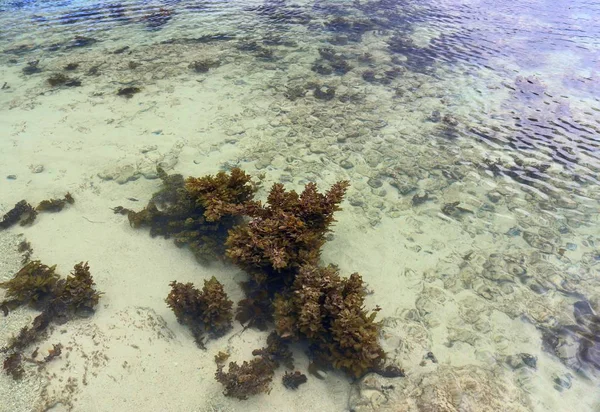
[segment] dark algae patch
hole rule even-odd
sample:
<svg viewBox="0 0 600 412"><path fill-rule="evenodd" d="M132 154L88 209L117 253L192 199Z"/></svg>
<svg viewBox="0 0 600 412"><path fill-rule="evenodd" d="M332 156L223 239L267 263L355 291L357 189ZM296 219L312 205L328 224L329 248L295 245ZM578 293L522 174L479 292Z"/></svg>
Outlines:
<svg viewBox="0 0 600 412"><path fill-rule="evenodd" d="M70 87L78 87L82 84L80 80L73 78L67 76L61 73L57 73L50 76L47 80L48 84L53 87L63 86Z"/></svg>
<svg viewBox="0 0 600 412"><path fill-rule="evenodd" d="M35 220L39 212L57 212L63 210L66 204L74 204L74 199L70 193L67 193L63 199L51 199L41 201L36 208L32 206L25 200L20 201L10 210L4 215L0 221L0 229L6 229L18 223L21 226L26 226L32 224Z"/></svg>
<svg viewBox="0 0 600 412"><path fill-rule="evenodd" d="M21 200L10 210L3 216L0 222L0 229L5 229L17 223L19 223L22 227L31 224L35 219L37 215L36 210L25 200Z"/></svg>
<svg viewBox="0 0 600 412"><path fill-rule="evenodd" d="M298 388L302 384L307 383L307 377L299 371L296 371L292 373L286 372L282 378L282 383L286 388L294 390Z"/></svg>
<svg viewBox="0 0 600 412"><path fill-rule="evenodd" d="M142 89L138 87L125 87L123 88L118 89L117 94L119 96L120 96L124 97L128 99L132 97L134 96L132 95L139 93Z"/></svg>

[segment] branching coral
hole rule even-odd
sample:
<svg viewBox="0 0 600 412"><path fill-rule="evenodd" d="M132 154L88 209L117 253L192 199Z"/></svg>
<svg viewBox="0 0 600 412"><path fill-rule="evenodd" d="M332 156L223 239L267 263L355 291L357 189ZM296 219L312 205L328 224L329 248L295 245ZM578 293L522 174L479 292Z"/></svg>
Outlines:
<svg viewBox="0 0 600 412"><path fill-rule="evenodd" d="M232 308L233 302L228 299L227 295L223 289L223 285L213 277L207 281L206 280L202 292L195 288L192 283L187 283L171 282L171 291L166 299L167 305L172 309L180 323L189 327L198 345L203 348L203 340L204 332L207 331L214 335L218 336L222 334L231 327L233 315Z"/></svg>
<svg viewBox="0 0 600 412"><path fill-rule="evenodd" d="M363 309L365 293L361 276L355 273L348 278L340 277L338 269L333 266L322 268L314 266L305 266L300 270L290 291L277 296L274 303L276 331L280 336L307 339L314 347L316 353L336 367L347 371L355 376L360 376L369 370L379 366L385 355L378 342L379 324L375 322L376 311L369 314Z"/></svg>

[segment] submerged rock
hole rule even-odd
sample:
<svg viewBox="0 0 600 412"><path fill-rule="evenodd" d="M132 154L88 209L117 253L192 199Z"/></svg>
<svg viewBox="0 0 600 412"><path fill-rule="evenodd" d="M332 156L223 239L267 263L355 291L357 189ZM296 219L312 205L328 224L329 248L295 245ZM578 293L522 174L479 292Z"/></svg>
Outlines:
<svg viewBox="0 0 600 412"><path fill-rule="evenodd" d="M447 412L467 411L490 412L504 411L525 412L531 410L524 395L509 375L498 370L489 370L473 366L456 367L440 366L435 371L420 377L411 377L390 379L374 374L369 374L364 377L354 386L349 399L349 410L356 412L420 412L424 411Z"/></svg>

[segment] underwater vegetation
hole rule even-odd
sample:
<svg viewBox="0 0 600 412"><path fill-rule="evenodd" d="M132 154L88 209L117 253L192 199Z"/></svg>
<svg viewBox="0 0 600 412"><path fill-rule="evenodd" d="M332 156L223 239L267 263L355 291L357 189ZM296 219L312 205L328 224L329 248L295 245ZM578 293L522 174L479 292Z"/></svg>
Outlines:
<svg viewBox="0 0 600 412"><path fill-rule="evenodd" d="M71 78L61 73L56 73L49 77L47 80L50 86L54 87L61 86L74 87L78 87L82 84L80 80L73 78Z"/></svg>
<svg viewBox="0 0 600 412"><path fill-rule="evenodd" d="M18 244L18 251L19 253L23 253L21 264L25 265L26 264L31 260L31 257L33 253L33 250L29 241L24 240Z"/></svg>
<svg viewBox="0 0 600 412"><path fill-rule="evenodd" d="M173 10L161 7L157 10L148 13L142 16L141 20L145 23L148 29L159 29L170 21L173 15Z"/></svg>
<svg viewBox="0 0 600 412"><path fill-rule="evenodd" d="M118 89L117 94L119 96L120 96L124 97L128 99L132 97L134 96L132 95L139 93L142 89L138 87L125 87L123 88Z"/></svg>
<svg viewBox="0 0 600 412"><path fill-rule="evenodd" d="M30 345L45 336L48 327L53 321L62 324L78 315L86 315L93 312L102 293L95 290L95 284L89 270L89 264L83 262L76 264L70 275L65 279L61 279L55 271L56 266L47 266L37 260L28 263L7 282L0 283L0 287L6 290L5 300L0 303L0 308L4 311L4 316L8 316L10 311L22 305L28 305L36 309L41 310L41 314L34 319L31 326L22 328L18 335L12 339L8 346L1 348L0 352L9 353L4 362L4 371L18 380L23 374L23 369L21 364L22 352ZM60 346L55 346L55 350L46 357L44 361L49 361L60 354Z"/></svg>
<svg viewBox="0 0 600 412"><path fill-rule="evenodd" d="M25 200L21 200L10 210L3 216L0 222L0 229L5 229L17 223L19 223L22 227L32 223L35 219L37 215L36 210Z"/></svg>
<svg viewBox="0 0 600 412"><path fill-rule="evenodd" d="M27 63L25 67L21 70L25 75L29 75L41 72L42 70L39 66L39 60L35 60Z"/></svg>
<svg viewBox="0 0 600 412"><path fill-rule="evenodd" d="M194 287L192 283L185 284L174 281L170 283L171 291L166 299L166 303L173 311L177 318L178 322L189 327L198 345L203 348L204 346L203 341L204 331L208 332L215 336L219 336L225 333L231 326L233 315L232 307L233 303L228 297L223 288L223 285L213 276L209 281L204 280L204 288L200 291Z"/></svg>
<svg viewBox="0 0 600 412"><path fill-rule="evenodd" d="M50 199L41 201L36 208L32 206L25 200L20 201L10 210L4 215L0 221L0 229L6 229L18 223L22 226L26 226L32 223L36 219L38 212L57 212L62 210L68 204L74 204L75 200L69 192L61 199Z"/></svg>
<svg viewBox="0 0 600 412"><path fill-rule="evenodd" d="M338 75L343 75L352 70L353 66L348 63L348 58L342 54L338 53L332 48L327 47L325 48L320 48L319 51L320 58L316 60L311 69L315 72L325 75L334 73Z"/></svg>
<svg viewBox="0 0 600 412"><path fill-rule="evenodd" d="M59 199L53 199L53 198L46 200L41 201L36 208L37 211L57 212L62 211L64 207L68 204L74 204L74 199L68 191L63 198Z"/></svg>
<svg viewBox="0 0 600 412"><path fill-rule="evenodd" d="M25 304L33 306L37 304L43 304L44 300L56 292L57 284L60 277L55 272L56 266L49 267L43 264L39 261L31 261L16 273L10 281L0 283L0 287L6 290L5 300L0 304L6 316L10 310Z"/></svg>
<svg viewBox="0 0 600 412"><path fill-rule="evenodd" d="M274 315L277 335L295 340L306 339L311 344L313 353L318 358L357 377L379 366L386 355L378 344L379 324L374 321L378 308L369 314L364 309L364 300L365 294L363 281L359 274L355 273L348 278L342 278L336 266L319 267L308 265L302 267L290 290L276 296L274 303Z"/></svg>
<svg viewBox="0 0 600 412"><path fill-rule="evenodd" d="M282 378L282 383L286 388L294 390L298 388L302 384L307 382L307 377L299 371L296 371L292 373L286 372Z"/></svg>
<svg viewBox="0 0 600 412"><path fill-rule="evenodd" d="M241 366L234 362L230 362L229 367L227 372L224 371L224 357L216 358L217 364L217 371L215 375L216 380L222 384L225 388L224 392L225 396L239 398L237 399L244 400L253 395L269 392L275 369L279 366L280 362L285 364L289 369L293 369L293 365L292 354L288 347L287 343L272 331L267 340L267 347L256 350L251 353L256 357L249 361L244 361Z"/></svg>
<svg viewBox="0 0 600 412"><path fill-rule="evenodd" d="M326 86L316 86L313 91L313 95L316 99L328 101L333 99L335 96L335 89L334 87Z"/></svg>
<svg viewBox="0 0 600 412"><path fill-rule="evenodd" d="M84 7L80 7L59 16L58 21L64 25L76 24L84 22L110 20L124 21L129 19L126 16L126 7L121 3L96 3Z"/></svg>
<svg viewBox="0 0 600 412"><path fill-rule="evenodd" d="M267 199L267 205L246 212L253 219L246 224L238 225L230 231L227 240L227 256L236 264L248 272L252 280L258 284L274 282L290 285L302 265L318 263L321 248L325 242L325 236L329 231L329 227L334 221L333 212L340 210L339 206L349 185L348 181L340 181L324 194L318 193L316 184L308 183L301 194L291 191L286 191L283 185L278 183L273 185Z"/></svg>
<svg viewBox="0 0 600 412"><path fill-rule="evenodd" d="M271 331L265 348L253 350L254 359L238 364L230 361L228 371L224 370L224 356L218 356L216 378L225 388L224 395L244 399L249 396L268 391L275 370L281 363L290 369L294 368L290 343L300 341L308 343L311 354L317 363L343 370L352 376L359 377L368 372L381 370L385 354L378 342L380 324L374 321L379 308L369 313L364 307L365 287L359 273L343 279L336 266L319 267L322 247L349 185L348 181L339 181L323 194L319 192L315 183L308 183L301 193L286 190L282 184L273 184L264 204L253 199L257 188L247 173L238 168L198 178L166 174L159 166L158 173L164 184L142 211L136 212L120 207L114 209L115 213L127 214L132 227L150 226L150 235L173 236L178 246L188 245L197 257L206 257L207 247L211 257L227 257L248 274L249 280L241 283L246 296L238 303L236 319L246 326ZM174 312L179 322L189 327L197 343L202 347L204 331L220 335L230 327L232 319L232 304L220 283L213 276L200 292L192 283L171 282L171 292L165 301ZM285 376L286 387L295 388L307 379L299 372ZM387 375L401 376L401 370L386 370Z"/></svg>
<svg viewBox="0 0 600 412"><path fill-rule="evenodd" d="M245 361L239 366L236 362L230 362L227 373L223 370L225 365L221 364L217 365L217 371L215 376L216 380L224 386L224 396L233 397L243 400L248 399L248 396L269 392L275 369L273 363L263 357L257 357L249 362Z"/></svg>
<svg viewBox="0 0 600 412"><path fill-rule="evenodd" d="M252 213L253 210L257 210L261 205L257 202L253 201L254 194L256 190L256 186L251 182L251 177L239 168L233 168L229 175L224 172L220 172L215 176L210 175L200 178L189 177L186 181L185 186L188 193L196 199L196 205L204 208L204 215L207 221L214 222L228 215L238 215Z"/></svg>
<svg viewBox="0 0 600 412"><path fill-rule="evenodd" d="M239 169L233 169L229 175L223 172L216 175L202 178L190 178L186 181L181 174L169 175L161 168L157 167L158 176L163 181L163 188L153 195L145 208L138 212L121 207L113 208L114 212L127 215L132 228L149 227L151 237L160 236L173 239L178 247L188 246L199 261L206 262L215 259L220 259L224 256L227 231L240 221L237 215L242 208L243 204L251 200L255 189L247 175Z"/></svg>
<svg viewBox="0 0 600 412"><path fill-rule="evenodd" d="M309 14L305 12L301 6L278 0L266 0L260 5L243 8L245 12L253 12L258 16L266 20L266 24L273 27L277 27L280 32L290 28L287 26L298 25L308 25L313 18Z"/></svg>

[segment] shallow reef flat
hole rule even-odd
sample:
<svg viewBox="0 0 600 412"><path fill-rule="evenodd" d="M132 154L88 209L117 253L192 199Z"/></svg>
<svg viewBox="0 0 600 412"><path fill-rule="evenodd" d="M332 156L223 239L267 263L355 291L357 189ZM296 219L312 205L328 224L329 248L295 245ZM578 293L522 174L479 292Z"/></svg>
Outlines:
<svg viewBox="0 0 600 412"><path fill-rule="evenodd" d="M10 35L0 39L0 193L0 216L24 199L33 204L69 193L77 200L58 213L41 213L29 226L0 227L0 283L9 281L22 265L21 242L30 242L30 256L67 275L76 262L87 262L101 296L94 314L51 325L46 339L26 350L48 356L59 342L63 352L44 363L24 361L22 380L0 374L0 411L103 411L139 408L173 411L297 410L366 411L563 411L600 409L598 393L600 285L598 281L600 233L598 229L600 104L597 98L597 27L590 23L600 14L596 6L558 16L554 5L506 5L378 0L352 3L271 1L228 4L185 2L67 3L51 7L31 2L10 2L0 7L0 22ZM313 341L306 340L290 345L296 371L258 361L249 365L264 372L255 394L242 401L223 394L241 395L231 371L245 371L242 361L272 358L272 337L258 325L236 321L216 334L200 332L189 318L173 312L164 300L172 289L171 308L178 293L202 297L201 288L226 293L222 307L249 298L241 283L261 280L248 259L199 261L188 232L169 238L155 228L133 230L127 217L113 211L144 211L168 176L184 176L174 192L181 196L184 179L229 172L238 167L253 177L254 198L266 207L273 184L301 193L312 181L324 192L339 182L349 182L331 231L316 240L322 251L309 261L322 267L322 278L337 279L328 265L335 264L343 279L360 272L365 309L377 310L378 340L387 365L404 376L370 368L353 373L319 365ZM0 321L0 348L40 313L21 306ZM579 38L566 29L547 33L559 18L564 27L587 27ZM274 215L246 211L245 219L257 226ZM310 331L279 326L280 335L312 336ZM259 235L250 229L238 232L238 247ZM280 300L280 313L300 314L297 302L286 309ZM194 223L178 215L169 222L185 227ZM223 368L225 358L239 367ZM267 318L265 329L276 328Z"/></svg>

